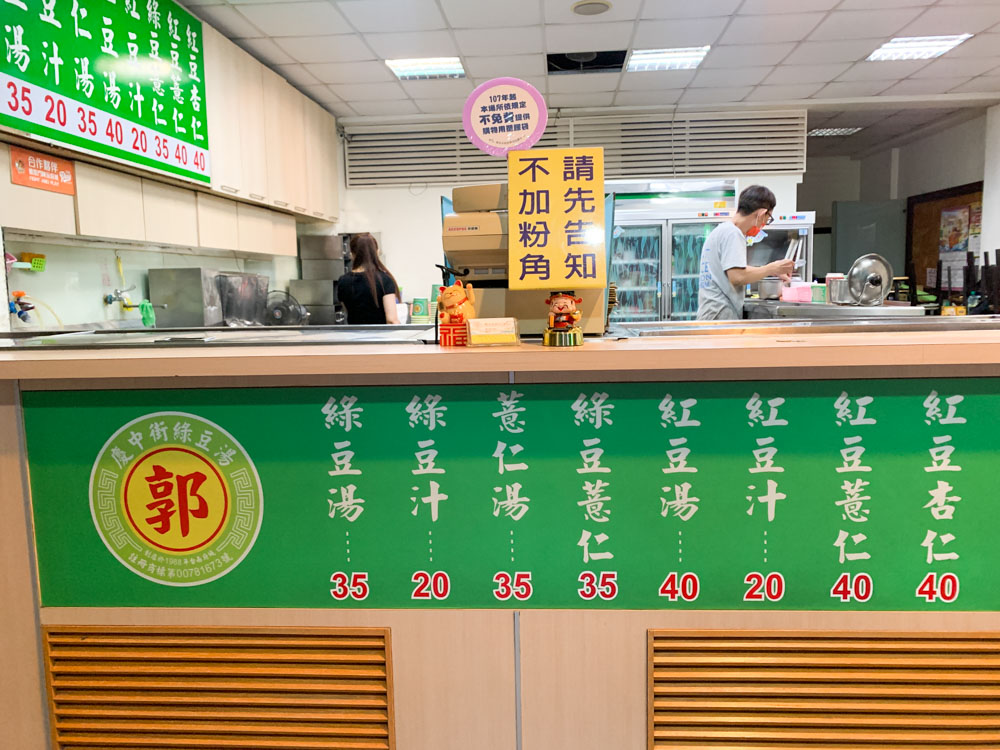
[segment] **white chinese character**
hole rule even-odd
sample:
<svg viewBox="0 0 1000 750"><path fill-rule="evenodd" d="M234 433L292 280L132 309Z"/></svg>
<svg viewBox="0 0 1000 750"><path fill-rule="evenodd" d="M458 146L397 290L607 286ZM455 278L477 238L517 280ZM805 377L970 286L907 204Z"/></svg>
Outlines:
<svg viewBox="0 0 1000 750"><path fill-rule="evenodd" d="M116 446L112 448L111 453L112 458L116 463L119 468L122 468L132 460L133 456L128 454L122 449Z"/></svg>
<svg viewBox="0 0 1000 750"><path fill-rule="evenodd" d="M191 424L187 422L179 422L174 424L173 429L173 439L186 444L189 443L192 438L193 433Z"/></svg>
<svg viewBox="0 0 1000 750"><path fill-rule="evenodd" d="M196 60L190 60L188 66L189 64L188 76L189 74L189 79L198 82L202 82L198 74L198 64Z"/></svg>
<svg viewBox="0 0 1000 750"><path fill-rule="evenodd" d="M429 394L422 401L418 396L414 396L406 408L406 411L409 415L409 425L412 429L418 424L424 424L432 431L438 426L448 426L443 417L447 407L439 404L442 396Z"/></svg>
<svg viewBox="0 0 1000 750"><path fill-rule="evenodd" d="M870 405L874 399L870 396L863 396L854 400L854 402L857 407L857 413L854 417L851 403L851 399L845 391L837 398L834 405L836 409L836 423L839 427L846 421L852 426L877 424L874 418L866 417L866 407Z"/></svg>
<svg viewBox="0 0 1000 750"><path fill-rule="evenodd" d="M751 426L758 422L761 426L787 426L787 420L778 418L778 408L785 403L785 399L780 397L770 399L766 402L770 410L766 419L762 408L763 402L759 394L755 392L745 405L748 412L748 424Z"/></svg>
<svg viewBox="0 0 1000 750"><path fill-rule="evenodd" d="M60 82L60 67L64 64L64 60L59 55L58 44L52 41L52 54L48 53L49 42L43 42L43 57L45 61L43 72L48 76L51 65L54 72L54 83L58 86Z"/></svg>
<svg viewBox="0 0 1000 750"><path fill-rule="evenodd" d="M583 530L580 540L576 546L583 547L583 562L588 563L592 560L613 559L614 555L610 551L598 552L590 552L589 545L591 537L595 540L598 546L602 544L609 539L607 534L600 533L595 536L586 530Z"/></svg>
<svg viewBox="0 0 1000 750"><path fill-rule="evenodd" d="M610 502L611 498L602 494L605 489L610 486L608 482L599 479L594 482L584 482L583 489L587 496L586 500L578 501L577 505L585 509L585 515L589 520L597 522L608 522L611 510L605 508L605 504Z"/></svg>
<svg viewBox="0 0 1000 750"><path fill-rule="evenodd" d="M79 0L73 0L73 4L71 14L74 20L75 36L79 38L92 39L92 33L82 28L80 24L88 15L87 10L80 5Z"/></svg>
<svg viewBox="0 0 1000 750"><path fill-rule="evenodd" d="M672 501L661 496L661 516L666 517L671 510L675 516L684 521L689 520L698 510L700 499L689 495L691 484L686 482L678 485L662 487L661 489L664 493L675 492Z"/></svg>
<svg viewBox="0 0 1000 750"><path fill-rule="evenodd" d="M136 41L137 35L132 32L128 32L128 40L126 44L129 60L129 65L133 70L138 61L138 57L139 47Z"/></svg>
<svg viewBox="0 0 1000 750"><path fill-rule="evenodd" d="M186 133L187 131L181 123L183 119L183 113L175 107L172 115L174 123L174 133Z"/></svg>
<svg viewBox="0 0 1000 750"><path fill-rule="evenodd" d="M932 460L932 465L928 467L924 467L925 472L952 471L962 471L960 466L951 464L950 458L954 450L954 446L950 445L951 436L939 436L932 439L936 447L929 448L929 452Z"/></svg>
<svg viewBox="0 0 1000 750"><path fill-rule="evenodd" d="M341 442L335 442L334 445L338 452L330 454L335 464L335 469L328 471L328 475L332 476L347 475L361 475L363 471L352 468L352 462L355 452L348 449L351 445L350 441L343 441Z"/></svg>
<svg viewBox="0 0 1000 750"><path fill-rule="evenodd" d="M181 41L178 33L179 19L174 17L172 11L169 11L167 17L168 33L174 40Z"/></svg>
<svg viewBox="0 0 1000 750"><path fill-rule="evenodd" d="M159 117L165 107L156 99L154 98L152 102L152 111L155 125L164 126L167 124L166 120Z"/></svg>
<svg viewBox="0 0 1000 750"><path fill-rule="evenodd" d="M846 493L845 499L837 501L836 505L842 507L842 519L854 522L867 522L870 510L863 507L864 501L871 500L870 496L861 494L870 483L860 479L853 481L846 479L840 488Z"/></svg>
<svg viewBox="0 0 1000 750"><path fill-rule="evenodd" d="M149 57L158 62L160 61L159 49L160 45L156 32L150 32L150 50Z"/></svg>
<svg viewBox="0 0 1000 750"><path fill-rule="evenodd" d="M363 513L365 500L354 496L358 488L352 484L344 487L330 489L329 493L335 497L328 499L329 507L329 517L333 519L339 511L341 518L353 523ZM336 495L340 495L340 499L335 501Z"/></svg>
<svg viewBox="0 0 1000 750"><path fill-rule="evenodd" d="M6 3L16 6L22 10L27 11L27 7L22 0L5 0Z"/></svg>
<svg viewBox="0 0 1000 750"><path fill-rule="evenodd" d="M843 564L847 561L867 560L871 558L870 553L866 552L846 552L846 542L849 537L855 547L856 546L867 539L866 535L859 533L851 535L846 531L840 530L836 541L833 546L837 547L839 551L839 563Z"/></svg>
<svg viewBox="0 0 1000 750"><path fill-rule="evenodd" d="M955 539L955 536L949 533L943 534L939 536L936 531L928 530L924 540L920 545L927 548L927 563L930 564L937 561L950 560L955 560L959 558L959 554L954 552L942 553L934 553L934 541L939 538L942 546L947 545Z"/></svg>
<svg viewBox="0 0 1000 750"><path fill-rule="evenodd" d="M508 446L505 443L498 441L493 457L498 459L498 470L501 475L506 471L515 471L526 470L529 466L525 463L504 464L504 455ZM510 450L511 456L515 456L523 450L522 445L511 445Z"/></svg>
<svg viewBox="0 0 1000 750"><path fill-rule="evenodd" d="M519 482L503 487L494 487L494 492L499 493L502 491L506 494L503 500L498 500L496 497L492 498L494 506L493 515L498 518L501 511L509 518L515 521L520 520L526 513L529 509L530 498L519 496L522 486Z"/></svg>
<svg viewBox="0 0 1000 750"><path fill-rule="evenodd" d="M354 407L358 399L354 396L342 396L339 401L335 397L331 397L320 411L325 415L325 427L330 430L334 425L343 428L345 432L349 432L355 426L359 428L363 427L360 417L363 412L363 407Z"/></svg>
<svg viewBox="0 0 1000 750"><path fill-rule="evenodd" d="M571 406L574 413L574 421L576 425L581 425L584 421L589 423L598 429L604 424L614 424L610 417L610 413L614 405L606 402L609 397L608 393L596 392L588 399L582 392Z"/></svg>
<svg viewBox="0 0 1000 750"><path fill-rule="evenodd" d="M197 86L192 86L189 99L193 112L200 112L202 100L198 90Z"/></svg>
<svg viewBox="0 0 1000 750"><path fill-rule="evenodd" d="M204 430L201 434L197 443L196 442L196 447L201 448L207 451L211 449L209 443L211 442L211 438L214 433L210 430Z"/></svg>
<svg viewBox="0 0 1000 750"><path fill-rule="evenodd" d="M114 30L110 27L112 23L112 19L108 17L103 17L104 28L101 29L104 41L101 50L105 53L117 58L119 54L113 49L114 37Z"/></svg>
<svg viewBox="0 0 1000 750"><path fill-rule="evenodd" d="M430 491L428 495L421 498L413 495L410 500L415 504L411 514L416 516L419 508L419 503L427 504L431 505L431 521L435 523L438 519L438 507L439 503L448 499L448 496L440 492L439 484L435 481L430 481ZM412 487L413 492L419 492L419 488L416 486Z"/></svg>
<svg viewBox="0 0 1000 750"><path fill-rule="evenodd" d="M202 126L202 122L196 118L197 117L192 116L191 125L192 135L194 141L204 141L205 137L198 132Z"/></svg>
<svg viewBox="0 0 1000 750"><path fill-rule="evenodd" d="M18 67L22 73L26 71L30 61L30 49L23 41L24 28L19 25L13 26L7 25L4 27L7 32L12 34L12 39L5 39L6 49L6 61Z"/></svg>
<svg viewBox="0 0 1000 750"><path fill-rule="evenodd" d="M138 4L138 0L124 0L124 5L126 10L131 17L137 20L141 18L137 8Z"/></svg>
<svg viewBox="0 0 1000 750"><path fill-rule="evenodd" d="M175 75L171 76L177 81L180 82L180 76L178 75L181 71L179 56L179 51L175 48L170 51L171 64L170 64L171 68L175 71Z"/></svg>
<svg viewBox="0 0 1000 750"><path fill-rule="evenodd" d="M147 0L146 9L147 7L147 23L157 30L161 27L161 21L158 0Z"/></svg>
<svg viewBox="0 0 1000 750"><path fill-rule="evenodd" d="M55 17L55 10L56 0L41 0L42 11L39 15L40 20L45 23L51 24L57 28L62 28L61 23Z"/></svg>
<svg viewBox="0 0 1000 750"><path fill-rule="evenodd" d="M229 446L225 446L224 448L216 452L214 456L220 466L228 466L232 463L236 453L235 449L234 449Z"/></svg>
<svg viewBox="0 0 1000 750"><path fill-rule="evenodd" d="M137 448L141 451L143 450L143 441L144 437L141 432L135 431L131 431L127 442Z"/></svg>
<svg viewBox="0 0 1000 750"><path fill-rule="evenodd" d="M946 398L945 401L948 408L947 415L943 416L940 407L941 400L936 391L932 391L924 401L923 405L925 409L925 423L929 425L933 422L940 424L964 424L968 421L964 418L956 416L957 406L964 400L964 396L960 395L954 395Z"/></svg>
<svg viewBox="0 0 1000 750"><path fill-rule="evenodd" d="M688 438L676 438L669 441L672 448L665 451L669 463L668 467L662 468L662 472L666 474L675 473L697 473L697 468L687 465L687 458L691 452L689 448L685 447Z"/></svg>
<svg viewBox="0 0 1000 750"><path fill-rule="evenodd" d="M777 448L773 446L774 441L774 437L765 437L756 439L758 448L752 451L756 463L754 468L751 468L747 471L752 474L757 473L780 473L784 472L784 468L774 464L774 458L777 452Z"/></svg>
<svg viewBox="0 0 1000 750"><path fill-rule="evenodd" d="M746 497L750 504L746 514L753 516L754 502L765 503L768 508L768 521L773 522L775 515L775 503L779 500L786 499L786 495L777 491L777 481L769 479L767 483L767 490L766 494L756 497L750 495ZM751 485L747 489L756 490L755 486Z"/></svg>
<svg viewBox="0 0 1000 750"><path fill-rule="evenodd" d="M597 447L600 443L600 438L591 438L583 440L585 448L580 454L584 464L583 468L576 469L577 473L581 474L588 473L611 473L611 467L601 467L600 460L604 452L603 448Z"/></svg>
<svg viewBox="0 0 1000 750"><path fill-rule="evenodd" d="M159 442L165 441L169 438L169 434L165 422L160 421L151 423L149 427L149 436L152 441Z"/></svg>
<svg viewBox="0 0 1000 750"><path fill-rule="evenodd" d="M501 410L493 413L492 416L500 419L499 428L503 431L516 434L523 432L525 423L520 414L525 411L525 407L519 405L519 399L525 395L513 389L508 395L501 392L497 399L501 406Z"/></svg>
<svg viewBox="0 0 1000 750"><path fill-rule="evenodd" d="M842 457L842 465L834 470L838 473L853 472L870 472L872 467L861 465L862 457L865 451L865 447L861 445L862 437L858 436L844 437L844 443L846 447L840 450Z"/></svg>
<svg viewBox="0 0 1000 750"><path fill-rule="evenodd" d="M113 71L103 73L107 80L104 85L105 91L105 102L110 103L115 110L119 107L121 100L121 95L120 88L116 82L116 78L117 74Z"/></svg>
<svg viewBox="0 0 1000 750"><path fill-rule="evenodd" d="M76 73L76 88L84 94L88 99L92 97L95 88L94 77L89 71L89 58L74 58L75 62L80 66Z"/></svg>
<svg viewBox="0 0 1000 750"><path fill-rule="evenodd" d="M142 102L146 99L141 93L141 87L138 81L129 83L130 110L136 112L136 118L142 118Z"/></svg>
<svg viewBox="0 0 1000 750"><path fill-rule="evenodd" d="M658 407L661 413L661 426L666 427L671 423L676 427L691 427L700 426L702 422L691 419L691 410L697 403L697 399L687 399L680 402L682 413L680 419L677 418L675 404L672 398L671 394L667 394L660 403Z"/></svg>
<svg viewBox="0 0 1000 750"><path fill-rule="evenodd" d="M947 494L953 491L953 487L945 481L939 480L936 489L929 491L932 499L923 507L930 509L932 514L936 520L951 520L954 516L956 506L949 504L961 501L961 496Z"/></svg>
<svg viewBox="0 0 1000 750"><path fill-rule="evenodd" d="M433 440L418 441L418 448L424 449L415 453L415 457L418 463L418 468L410 472L415 475L426 474L444 474L446 470L435 466L435 460L439 452L432 447L436 442Z"/></svg>
<svg viewBox="0 0 1000 750"><path fill-rule="evenodd" d="M189 24L186 28L186 35L188 47L190 52L195 54L199 53L197 32L193 30Z"/></svg>

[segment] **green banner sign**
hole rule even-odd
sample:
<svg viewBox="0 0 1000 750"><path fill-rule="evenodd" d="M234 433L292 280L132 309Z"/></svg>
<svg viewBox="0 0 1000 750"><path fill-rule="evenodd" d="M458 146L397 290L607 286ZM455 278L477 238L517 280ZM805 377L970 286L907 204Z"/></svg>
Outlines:
<svg viewBox="0 0 1000 750"><path fill-rule="evenodd" d="M3 55L0 59L0 123L76 149L138 166L207 183L210 179L201 23L172 0L2 0Z"/></svg>
<svg viewBox="0 0 1000 750"><path fill-rule="evenodd" d="M1000 422L1000 381L989 379L942 380L248 389L25 393L24 408L42 604L50 606L331 607L898 610L997 610L1000 598L991 576L1000 562L993 427Z"/></svg>

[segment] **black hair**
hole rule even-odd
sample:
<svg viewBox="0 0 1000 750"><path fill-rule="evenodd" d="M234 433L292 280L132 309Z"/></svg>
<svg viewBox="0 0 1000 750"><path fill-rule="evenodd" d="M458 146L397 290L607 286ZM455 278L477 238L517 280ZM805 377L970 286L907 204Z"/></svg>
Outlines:
<svg viewBox="0 0 1000 750"><path fill-rule="evenodd" d="M738 213L745 216L752 214L762 208L770 212L776 207L776 198L773 192L765 186L759 185L751 185L743 190L739 195L738 204Z"/></svg>
<svg viewBox="0 0 1000 750"><path fill-rule="evenodd" d="M398 285L391 273L378 258L378 243L369 232L352 236L350 242L350 247L352 258L352 269L364 268L363 273L372 294L373 299L377 306L381 307L381 301L377 293L377 271L389 275L398 291ZM399 299L399 295L397 290L397 302Z"/></svg>

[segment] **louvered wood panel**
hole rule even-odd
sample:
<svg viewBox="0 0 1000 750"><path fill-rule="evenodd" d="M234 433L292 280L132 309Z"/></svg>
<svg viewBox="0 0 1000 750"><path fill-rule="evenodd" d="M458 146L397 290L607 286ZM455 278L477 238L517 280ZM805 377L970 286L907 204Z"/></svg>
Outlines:
<svg viewBox="0 0 1000 750"><path fill-rule="evenodd" d="M320 750L394 750L390 631L382 628L175 628L67 627L43 627L53 747L59 750L161 749Z"/></svg>
<svg viewBox="0 0 1000 750"><path fill-rule="evenodd" d="M746 631L689 631L649 630L648 635L648 750L663 748L726 748L730 750L874 750L983 749L1000 747L1000 634L966 634Z"/></svg>

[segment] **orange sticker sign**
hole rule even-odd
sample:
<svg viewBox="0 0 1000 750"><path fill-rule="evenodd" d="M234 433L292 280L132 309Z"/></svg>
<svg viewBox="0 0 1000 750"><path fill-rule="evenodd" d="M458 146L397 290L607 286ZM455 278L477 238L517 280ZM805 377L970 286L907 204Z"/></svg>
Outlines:
<svg viewBox="0 0 1000 750"><path fill-rule="evenodd" d="M13 184L69 195L75 194L75 174L73 162L48 155L11 146L10 150L11 170L11 180Z"/></svg>

